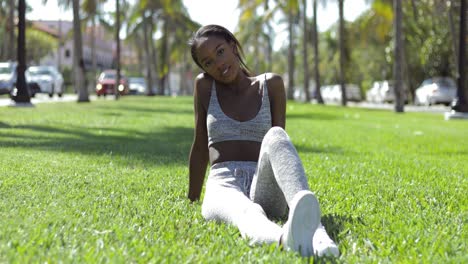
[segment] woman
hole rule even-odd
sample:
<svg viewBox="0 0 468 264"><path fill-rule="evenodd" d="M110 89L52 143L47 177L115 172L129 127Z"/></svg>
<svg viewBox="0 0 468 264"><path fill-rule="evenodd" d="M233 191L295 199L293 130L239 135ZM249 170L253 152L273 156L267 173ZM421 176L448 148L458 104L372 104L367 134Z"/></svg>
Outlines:
<svg viewBox="0 0 468 264"><path fill-rule="evenodd" d="M192 202L200 198L208 162L210 166L202 208L202 213L205 219L225 222L237 226L242 236L249 239L252 243L279 243L284 249L297 251L304 256L328 254L338 256L338 247L328 236L320 221L320 208L315 195L310 191L301 161L285 130L286 99L283 80L279 75L271 73L252 76L244 62L242 47L232 33L218 25L208 25L200 28L189 42L193 61L205 72L196 77L194 91L195 133L189 159L189 188L188 197ZM270 219L287 216L289 220L281 227Z"/></svg>

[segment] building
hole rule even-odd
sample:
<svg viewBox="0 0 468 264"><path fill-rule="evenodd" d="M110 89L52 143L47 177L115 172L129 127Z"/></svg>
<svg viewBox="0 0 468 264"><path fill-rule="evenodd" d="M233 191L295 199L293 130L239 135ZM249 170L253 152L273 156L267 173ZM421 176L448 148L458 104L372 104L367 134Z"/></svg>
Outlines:
<svg viewBox="0 0 468 264"><path fill-rule="evenodd" d="M37 29L43 31L56 38L59 44L56 52L52 52L45 57L40 59L40 64L53 65L62 70L67 69L71 69L73 65L74 48L73 33L73 22L71 21L54 20L54 21L39 20L37 21L32 21L32 26ZM110 68L113 66L115 51L115 43L111 34L106 32L103 27L97 26L94 31L95 53L96 67L100 70ZM93 59L92 44L93 40L91 27L87 27L82 34L83 52L83 57L86 69L91 69L93 64Z"/></svg>

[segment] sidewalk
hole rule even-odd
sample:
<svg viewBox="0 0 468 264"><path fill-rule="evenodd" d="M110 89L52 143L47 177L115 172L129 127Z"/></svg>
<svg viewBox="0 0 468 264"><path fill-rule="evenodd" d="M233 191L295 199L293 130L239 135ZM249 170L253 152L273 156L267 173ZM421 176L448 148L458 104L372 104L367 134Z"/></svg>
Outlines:
<svg viewBox="0 0 468 264"><path fill-rule="evenodd" d="M36 94L35 98L31 98L31 104L47 103L64 102L77 101L77 94L65 94L60 98L55 95L52 99L46 94ZM451 111L451 107L442 105L426 106L404 105L404 112L423 112L441 114L446 113ZM394 104L381 104L365 102L348 102L348 107L356 107L372 109L380 109L385 110L394 111ZM4 98L0 97L0 107L5 106L14 106L14 101L7 97ZM90 95L89 97L91 101L98 99L95 95ZM338 106L341 104L337 103L327 102L326 105L334 105ZM114 96L107 96L106 99L110 100L114 100Z"/></svg>
<svg viewBox="0 0 468 264"><path fill-rule="evenodd" d="M65 94L61 97L59 97L55 95L51 98L46 94L36 94L35 98L31 98L31 102L33 105L41 103L49 103L64 102L68 102L77 101L78 95L76 94ZM15 102L9 98L8 97L2 98L0 96L0 107L9 106L14 106ZM95 95L91 95L89 96L90 100L96 100L96 96ZM109 98L113 98L111 95L110 97L106 97Z"/></svg>

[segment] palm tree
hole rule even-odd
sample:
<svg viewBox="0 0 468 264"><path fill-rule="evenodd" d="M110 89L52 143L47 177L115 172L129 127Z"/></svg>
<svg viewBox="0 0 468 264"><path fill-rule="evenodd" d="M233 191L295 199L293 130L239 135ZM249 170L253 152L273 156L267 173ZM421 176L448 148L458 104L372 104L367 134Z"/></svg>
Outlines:
<svg viewBox="0 0 468 264"><path fill-rule="evenodd" d="M74 84L75 88L78 92L78 102L89 102L89 95L85 77L85 68L83 56L82 45L82 39L80 19L80 14L79 0L72 0L73 14L73 26L74 48L74 80Z"/></svg>
<svg viewBox="0 0 468 264"><path fill-rule="evenodd" d="M90 46L91 44L91 53L92 65L91 70L93 78L92 79L92 87L95 87L96 83L97 67L96 44L96 21L98 17L99 19L101 14L100 9L100 5L106 2L106 0L84 0L81 6L83 11L87 16L84 20L88 20L91 21L91 29L90 36L91 40Z"/></svg>
<svg viewBox="0 0 468 264"><path fill-rule="evenodd" d="M288 21L289 40L288 57L288 81L287 98L292 100L294 96L294 85L295 63L295 43L294 28L296 21L298 13L298 4L297 0L290 0L286 5Z"/></svg>
<svg viewBox="0 0 468 264"><path fill-rule="evenodd" d="M142 34L143 42L143 55L144 59L142 62L144 66L147 89L146 94L149 96L154 96L153 85L154 78L153 73L157 72L156 61L151 59L155 57L153 52L154 48L153 31L154 26L153 15L156 10L160 8L159 2L155 1L152 2L140 0L133 7L130 12L128 19L127 36L127 40L134 39L135 43L135 47L140 48L137 46L142 44L138 42L138 40Z"/></svg>
<svg viewBox="0 0 468 264"><path fill-rule="evenodd" d="M120 65L120 55L121 57L120 45L120 0L116 0L116 15L115 13L116 21L115 30L116 30L115 34L116 48L116 80L114 89L115 95L115 99L118 100L119 98L119 92L118 88L120 84L120 74L121 70Z"/></svg>
<svg viewBox="0 0 468 264"><path fill-rule="evenodd" d="M313 3L313 29L312 31L313 35L314 57L314 72L316 92L316 98L318 103L320 104L324 104L323 98L322 97L320 88L321 84L320 82L319 61L319 54L318 50L319 42L318 36L319 36L318 32L317 17L317 5L318 0L314 0Z"/></svg>
<svg viewBox="0 0 468 264"><path fill-rule="evenodd" d="M306 9L307 11L307 0L302 0L302 5L303 13L302 11L303 27L303 55L302 53L303 58L304 86L305 100L306 102L310 102L309 84L309 77L308 56L308 29L307 14Z"/></svg>
<svg viewBox="0 0 468 264"><path fill-rule="evenodd" d="M394 0L394 4L395 16L394 20L395 38L395 43L394 54L395 58L394 63L395 97L395 112L404 112L404 103L403 80L403 67L404 63L403 54L403 43L402 20L402 5L401 0Z"/></svg>
<svg viewBox="0 0 468 264"><path fill-rule="evenodd" d="M341 102L343 106L346 106L347 104L346 88L345 79L345 41L344 16L344 0L338 0L339 8L339 37L340 41L339 42L340 58L339 63L340 67L339 72L341 91Z"/></svg>
<svg viewBox="0 0 468 264"><path fill-rule="evenodd" d="M85 65L84 66L83 51L81 26L80 13L80 0L58 0L58 5L68 9L72 3L73 17L73 26L74 50L73 63L74 87L78 94L78 98L77 102L90 102L89 97L88 89L86 84ZM47 0L43 0L43 4L47 2Z"/></svg>
<svg viewBox="0 0 468 264"><path fill-rule="evenodd" d="M9 7L8 24L8 28L10 29L8 33L8 46L7 50L9 55L9 60L13 61L14 59L14 37L15 39L14 32L14 19L15 1L13 0L9 0Z"/></svg>
<svg viewBox="0 0 468 264"><path fill-rule="evenodd" d="M468 113L468 93L467 91L468 87L465 87L466 83L466 72L465 68L466 64L466 38L467 34L466 25L466 13L467 11L466 0L461 0L460 15L460 24L459 43L458 48L459 52L458 61L458 70L459 74L458 79L457 98L455 103L452 108L454 111L459 112Z"/></svg>
<svg viewBox="0 0 468 264"><path fill-rule="evenodd" d="M18 63L17 68L17 80L16 84L17 90L17 94L12 99L17 103L30 103L30 98L25 77L26 63L26 51L25 44L26 24L26 20L25 16L26 10L26 5L25 0L19 0L18 5L18 23L17 56Z"/></svg>
<svg viewBox="0 0 468 264"><path fill-rule="evenodd" d="M143 17L142 21L143 27L144 45L146 68L147 90L147 94L148 96L152 96L154 95L153 86L153 82L151 57L151 53L150 49L149 44L153 45L153 41L149 42L148 33L149 35L148 29L148 18L146 15L146 10L142 10L142 17ZM150 34L151 37L153 35L151 34Z"/></svg>

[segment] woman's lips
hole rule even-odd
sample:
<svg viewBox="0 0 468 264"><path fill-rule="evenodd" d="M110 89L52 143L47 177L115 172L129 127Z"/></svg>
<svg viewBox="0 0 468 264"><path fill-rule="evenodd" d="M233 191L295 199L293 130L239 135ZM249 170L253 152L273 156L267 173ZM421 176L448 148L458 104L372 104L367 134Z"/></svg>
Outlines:
<svg viewBox="0 0 468 264"><path fill-rule="evenodd" d="M222 71L222 74L223 76L227 74L230 68L231 67L228 67Z"/></svg>

